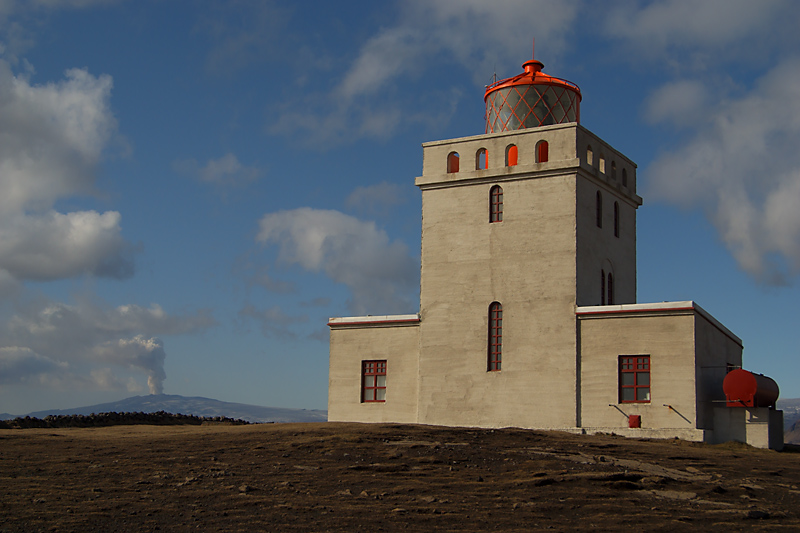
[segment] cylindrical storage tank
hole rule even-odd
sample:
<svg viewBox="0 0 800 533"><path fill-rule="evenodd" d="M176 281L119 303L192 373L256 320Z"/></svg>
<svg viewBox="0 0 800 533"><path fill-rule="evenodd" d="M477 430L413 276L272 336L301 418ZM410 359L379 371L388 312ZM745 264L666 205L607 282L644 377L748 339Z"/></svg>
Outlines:
<svg viewBox="0 0 800 533"><path fill-rule="evenodd" d="M779 388L776 382L770 378L761 374L757 374L741 369L737 369L728 373L723 382L723 390L726 396L727 406L736 407L774 407L779 395Z"/></svg>
<svg viewBox="0 0 800 533"><path fill-rule="evenodd" d="M542 72L543 65L540 61L533 59L523 64L524 72L514 77L497 81L486 88L484 99L486 106L486 133L491 133L580 121L580 110L581 92L577 85L568 81L550 76Z"/></svg>

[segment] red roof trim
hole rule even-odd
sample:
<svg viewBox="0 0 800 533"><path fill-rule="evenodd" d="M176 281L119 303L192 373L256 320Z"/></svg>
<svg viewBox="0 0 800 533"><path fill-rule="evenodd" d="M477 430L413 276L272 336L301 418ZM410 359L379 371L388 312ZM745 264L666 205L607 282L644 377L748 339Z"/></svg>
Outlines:
<svg viewBox="0 0 800 533"><path fill-rule="evenodd" d="M415 323L419 323L421 319L417 318L415 319L382 320L380 320L353 322L329 322L326 324L330 327L343 327L352 326L375 325L402 324Z"/></svg>
<svg viewBox="0 0 800 533"><path fill-rule="evenodd" d="M650 313L657 312L680 311L697 310L692 306L687 307L665 307L661 308L637 309L612 309L600 311L576 311L576 315L592 315L613 314L636 313Z"/></svg>

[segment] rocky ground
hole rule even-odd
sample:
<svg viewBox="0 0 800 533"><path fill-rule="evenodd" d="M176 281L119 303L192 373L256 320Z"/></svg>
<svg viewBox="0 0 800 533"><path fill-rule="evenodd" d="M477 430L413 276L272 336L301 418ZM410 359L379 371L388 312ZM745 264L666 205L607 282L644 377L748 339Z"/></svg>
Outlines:
<svg viewBox="0 0 800 533"><path fill-rule="evenodd" d="M705 531L800 530L800 448L790 446L782 453L733 444L712 446L675 440L653 441L509 429L497 430L459 429L422 426L316 423L296 424L169 426L119 426L100 428L0 430L0 532L33 531L450 531L615 530L664 531L700 529Z"/></svg>

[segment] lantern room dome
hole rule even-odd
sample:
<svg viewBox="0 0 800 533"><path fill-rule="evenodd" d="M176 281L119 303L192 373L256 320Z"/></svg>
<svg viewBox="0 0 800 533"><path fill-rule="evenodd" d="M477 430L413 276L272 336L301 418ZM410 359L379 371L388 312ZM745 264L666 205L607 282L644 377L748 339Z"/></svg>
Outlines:
<svg viewBox="0 0 800 533"><path fill-rule="evenodd" d="M486 107L486 134L562 123L579 122L581 94L580 89L577 85L566 80L548 75L542 72L543 64L534 58L522 64L524 72L516 76L497 81L487 87L484 96Z"/></svg>

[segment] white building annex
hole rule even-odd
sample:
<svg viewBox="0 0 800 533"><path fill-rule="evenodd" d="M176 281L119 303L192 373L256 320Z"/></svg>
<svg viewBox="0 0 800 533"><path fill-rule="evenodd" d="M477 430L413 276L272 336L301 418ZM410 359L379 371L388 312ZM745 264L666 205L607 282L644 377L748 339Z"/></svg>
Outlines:
<svg viewBox="0 0 800 533"><path fill-rule="evenodd" d="M486 134L424 143L422 175L415 182L422 194L420 313L409 315L330 318L329 421L390 422L461 426L555 429L577 432L605 432L644 437L671 437L710 442L738 440L762 447L781 448L783 441L782 412L773 409L778 389L771 379L742 370L742 341L695 302L636 303L636 214L643 201L636 193L636 164L580 124L580 89L572 83L543 74L541 61L529 60L521 75L494 83L486 89ZM759 381L752 392L743 383L751 377Z"/></svg>

